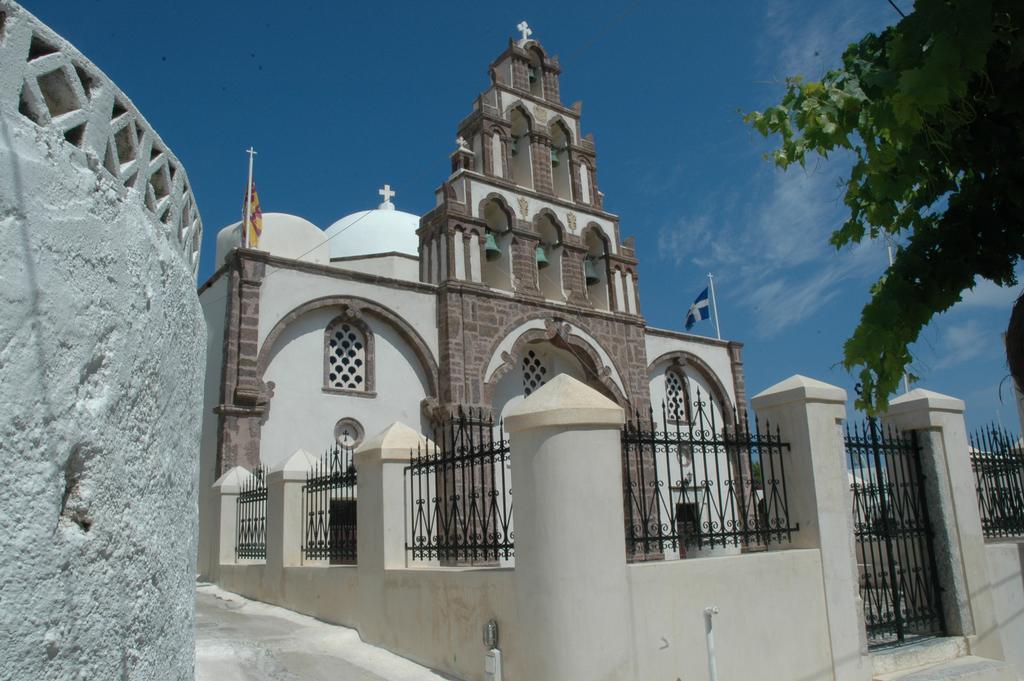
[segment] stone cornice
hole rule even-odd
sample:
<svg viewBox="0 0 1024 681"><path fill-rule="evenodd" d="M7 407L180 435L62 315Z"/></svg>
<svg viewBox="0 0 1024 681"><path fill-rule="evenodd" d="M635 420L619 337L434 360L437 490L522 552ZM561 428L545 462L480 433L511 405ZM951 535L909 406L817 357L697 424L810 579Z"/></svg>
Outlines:
<svg viewBox="0 0 1024 681"><path fill-rule="evenodd" d="M742 348L744 343L736 341L713 339L709 337L653 327L646 327L646 334L676 339L707 345L725 348L734 347Z"/></svg>

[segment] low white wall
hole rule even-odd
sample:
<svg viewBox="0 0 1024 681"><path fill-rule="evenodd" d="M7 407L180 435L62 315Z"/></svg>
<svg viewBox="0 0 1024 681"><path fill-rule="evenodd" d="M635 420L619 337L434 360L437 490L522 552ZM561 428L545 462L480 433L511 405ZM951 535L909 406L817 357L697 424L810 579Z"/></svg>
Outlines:
<svg viewBox="0 0 1024 681"><path fill-rule="evenodd" d="M328 622L356 628L365 642L380 646L436 670L474 681L482 681L485 648L482 642L483 625L491 619L497 619L500 630L500 647L506 654L505 681L526 681L515 665L520 641L514 623L518 620L512 570L500 568L476 569L441 569L419 568L384 571L381 583L369 585L375 578L360 574L356 566L318 566L277 569L260 564L221 565L218 583L225 589L253 599L281 606ZM379 600L366 598L365 593L379 594Z"/></svg>
<svg viewBox="0 0 1024 681"><path fill-rule="evenodd" d="M997 623L1000 631L1005 659L1016 665L1019 674L1024 674L1024 541L1010 541L986 544L985 549Z"/></svg>
<svg viewBox="0 0 1024 681"><path fill-rule="evenodd" d="M706 606L717 606L721 613L713 617L719 678L767 681L830 681L833 677L822 578L820 553L816 548L734 556L631 564L628 570L637 679L698 681L709 679L703 613Z"/></svg>

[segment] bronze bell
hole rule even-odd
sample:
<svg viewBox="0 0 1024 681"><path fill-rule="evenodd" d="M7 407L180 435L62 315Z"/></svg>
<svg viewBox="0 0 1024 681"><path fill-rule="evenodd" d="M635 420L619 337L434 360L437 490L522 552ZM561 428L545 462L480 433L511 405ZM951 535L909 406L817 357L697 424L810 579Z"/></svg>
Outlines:
<svg viewBox="0 0 1024 681"><path fill-rule="evenodd" d="M501 256L501 251L492 232L488 231L485 238L485 254L486 260L491 261L499 259Z"/></svg>
<svg viewBox="0 0 1024 681"><path fill-rule="evenodd" d="M585 259L584 268L586 285L591 286L600 283L600 278L596 263L594 258L588 257Z"/></svg>
<svg viewBox="0 0 1024 681"><path fill-rule="evenodd" d="M536 262L539 269L546 268L550 264L546 254L545 248L541 245L537 245L535 253L536 253Z"/></svg>

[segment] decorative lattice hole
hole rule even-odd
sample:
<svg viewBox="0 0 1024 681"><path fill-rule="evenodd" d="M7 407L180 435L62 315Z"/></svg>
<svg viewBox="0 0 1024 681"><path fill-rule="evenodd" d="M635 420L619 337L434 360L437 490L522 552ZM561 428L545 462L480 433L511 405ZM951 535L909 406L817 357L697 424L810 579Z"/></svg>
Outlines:
<svg viewBox="0 0 1024 681"><path fill-rule="evenodd" d="M342 324L333 328L328 343L328 378L330 387L352 390L365 390L365 365L366 357L365 338L359 330L349 324Z"/></svg>
<svg viewBox="0 0 1024 681"><path fill-rule="evenodd" d="M80 108L80 104L69 81L67 73L61 68L39 76L37 80L40 89L51 117L55 118Z"/></svg>
<svg viewBox="0 0 1024 681"><path fill-rule="evenodd" d="M59 49L33 34L30 45L28 60L30 61L52 54L57 53Z"/></svg>
<svg viewBox="0 0 1024 681"><path fill-rule="evenodd" d="M161 168L150 176L150 183L153 189L156 199L161 199L170 194L170 184L166 174L165 168Z"/></svg>
<svg viewBox="0 0 1024 681"><path fill-rule="evenodd" d="M19 112L24 116L36 124L41 126L44 125L44 120L37 108L33 103L30 90L26 82L21 91L19 106Z"/></svg>
<svg viewBox="0 0 1024 681"><path fill-rule="evenodd" d="M666 374L666 405L669 418L675 421L686 421L686 400L684 388L681 380L678 374L674 371L668 371Z"/></svg>
<svg viewBox="0 0 1024 681"><path fill-rule="evenodd" d="M138 172L136 171L129 176L125 181L125 186L130 188L134 188L138 177Z"/></svg>
<svg viewBox="0 0 1024 681"><path fill-rule="evenodd" d="M88 99L91 99L97 88L96 83L92 76L80 66L76 64L74 68L85 94Z"/></svg>
<svg viewBox="0 0 1024 681"><path fill-rule="evenodd" d="M121 167L135 159L135 145L134 134L131 121L116 132L114 136L118 161Z"/></svg>
<svg viewBox="0 0 1024 681"><path fill-rule="evenodd" d="M115 119L128 112L124 104L117 100L115 100L113 106L111 117L111 121Z"/></svg>
<svg viewBox="0 0 1024 681"><path fill-rule="evenodd" d="M2 44L6 37L6 31L7 13L0 11L0 44Z"/></svg>
<svg viewBox="0 0 1024 681"><path fill-rule="evenodd" d="M155 145L151 149L151 153L150 160L153 161L157 159L164 151Z"/></svg>
<svg viewBox="0 0 1024 681"><path fill-rule="evenodd" d="M87 124L83 123L66 131L64 134L66 140L77 147L81 148L84 140L84 135Z"/></svg>
<svg viewBox="0 0 1024 681"><path fill-rule="evenodd" d="M545 384L548 371L534 351L530 350L524 358L522 363L524 394L528 396L534 391Z"/></svg>

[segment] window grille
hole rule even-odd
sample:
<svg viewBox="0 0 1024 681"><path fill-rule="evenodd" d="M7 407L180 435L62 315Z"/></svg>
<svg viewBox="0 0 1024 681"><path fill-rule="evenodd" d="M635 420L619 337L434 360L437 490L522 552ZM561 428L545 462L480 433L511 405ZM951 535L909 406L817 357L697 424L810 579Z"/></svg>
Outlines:
<svg viewBox="0 0 1024 681"><path fill-rule="evenodd" d="M669 420L679 422L687 422L687 409L688 403L686 389L682 379L678 372L670 370L665 373L666 391L666 407Z"/></svg>
<svg viewBox="0 0 1024 681"><path fill-rule="evenodd" d="M348 390L366 390L366 339L362 331L350 323L344 322L332 327L328 337L328 371L327 382L329 387Z"/></svg>
<svg viewBox="0 0 1024 681"><path fill-rule="evenodd" d="M523 361L523 379L524 393L527 397L534 391L545 384L546 380L547 369L533 350L529 350Z"/></svg>

